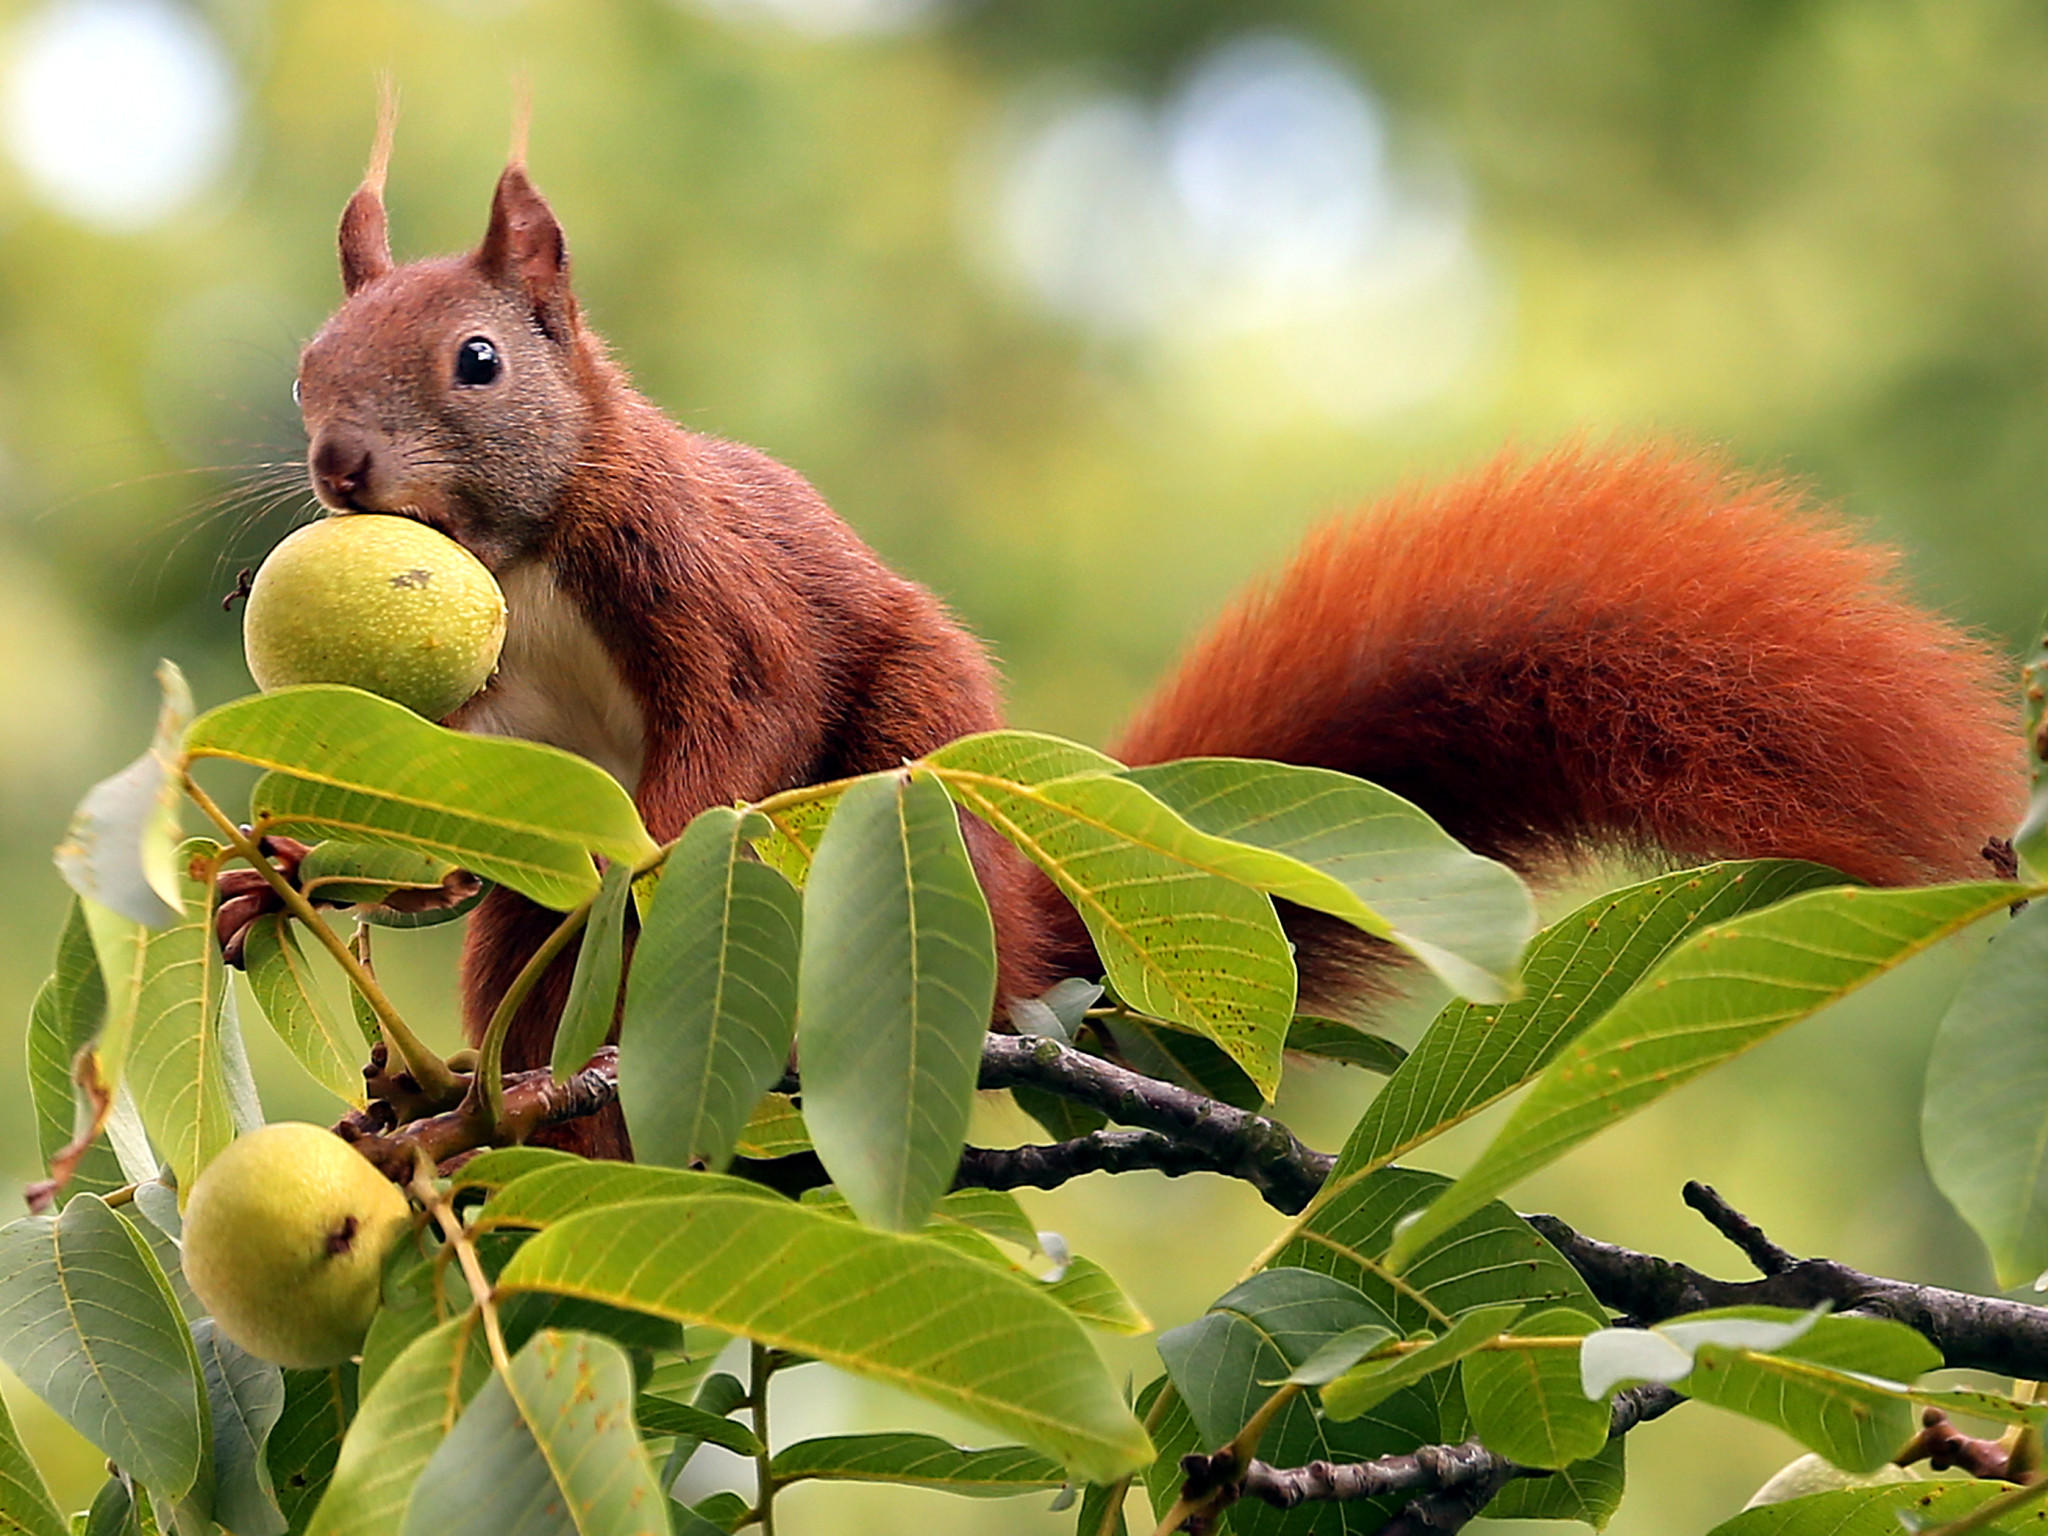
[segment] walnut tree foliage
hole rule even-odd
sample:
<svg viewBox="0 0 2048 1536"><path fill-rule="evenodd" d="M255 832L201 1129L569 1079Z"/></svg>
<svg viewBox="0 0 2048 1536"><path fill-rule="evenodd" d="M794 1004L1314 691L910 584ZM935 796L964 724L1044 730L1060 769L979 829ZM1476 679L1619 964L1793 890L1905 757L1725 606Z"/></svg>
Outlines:
<svg viewBox="0 0 2048 1536"><path fill-rule="evenodd" d="M1892 1463L1931 1409L2010 1429L2013 1483L1994 1477L1875 1482L1736 1514L1720 1530L1780 1533L2022 1528L2034 1396L1923 1383L1945 1360L1938 1331L1851 1310L1733 1307L1653 1320L1617 1315L1585 1272L1504 1202L1520 1180L1620 1119L1976 923L1993 936L1941 1029L1925 1103L1929 1162L2010 1282L2048 1268L2044 910L2025 878L1876 891L1788 860L1707 865L1612 889L1540 930L1522 882L1383 790L1333 773L1219 758L1134 770L1069 742L1012 731L965 739L897 770L709 811L661 846L608 775L554 748L450 732L354 689L298 687L196 713L170 666L157 731L141 758L88 793L57 859L77 898L29 1026L29 1106L51 1177L0 1235L0 1359L107 1457L112 1475L87 1513L63 1514L0 1415L0 1531L77 1531L698 1533L772 1527L776 1494L799 1481L892 1482L966 1497L1051 1500L1092 1536L1132 1529L1141 1492L1159 1528L1258 1533L1454 1529L1475 1514L1604 1523L1625 1497L1626 1431L1683 1400L1764 1422L1850 1475ZM361 1359L327 1370L282 1370L242 1351L202 1315L178 1268L180 1190L261 1113L220 945L221 872L262 867L281 838L311 845L240 949L263 1017L380 1162L434 1209L393 1256ZM1246 1176L1292 1223L1201 1316L1159 1319L1153 1380L1113 1380L1089 1335L1153 1330L1112 1274L1035 1227L1008 1187L1132 1166ZM436 1058L387 999L350 928L459 921L475 900L458 869L554 908L578 959L553 1071L500 1077L502 1015L473 1061ZM1458 994L1408 1051L1338 1021L1296 1016L1294 959L1274 899L1340 917L1429 968ZM1043 868L1086 920L1106 971L1033 999L997 999L992 925L960 828L981 818ZM793 1443L772 1433L769 1381L817 1361L893 1385L984 1428L971 1445L873 1424ZM1360 1114L1335 1156L1307 1150L1264 1115L1292 1051L1354 1067ZM625 1166L517 1143L546 1115L579 1114L617 1097L642 1160ZM969 1109L995 1071L1048 1133L1043 1148L967 1148ZM1494 1139L1456 1181L1402 1166L1416 1147L1515 1094ZM738 1487L682 1504L678 1475L705 1444L752 1461ZM223 808L205 786L215 759L260 769L246 804ZM2038 811L2017 838L2027 878L2047 870ZM337 968L351 996L344 1015L326 997ZM1024 1037L984 1040L993 1013Z"/></svg>

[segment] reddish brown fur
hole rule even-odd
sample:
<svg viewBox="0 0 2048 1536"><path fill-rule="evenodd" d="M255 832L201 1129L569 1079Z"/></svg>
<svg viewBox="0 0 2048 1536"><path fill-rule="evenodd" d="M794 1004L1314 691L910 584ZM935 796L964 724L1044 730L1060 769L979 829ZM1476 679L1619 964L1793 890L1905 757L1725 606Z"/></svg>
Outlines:
<svg viewBox="0 0 2048 1536"><path fill-rule="evenodd" d="M610 396L617 414L599 423L592 467L572 480L539 558L548 562L597 630L645 711L646 760L636 800L653 835L666 841L708 806L762 798L780 789L890 767L1000 721L993 671L979 647L925 590L889 572L796 474L752 450L681 431L620 385ZM494 898L478 915L464 972L469 1028L477 1034L509 980L556 919L508 895ZM544 1061L568 973L562 965L546 998L522 1011L508 1043L508 1064ZM1015 867L978 828L973 834L993 903L1012 930L1027 916Z"/></svg>
<svg viewBox="0 0 2048 1536"><path fill-rule="evenodd" d="M1574 446L1522 467L1505 458L1472 478L1406 495L1314 534L1283 573L1239 602L1196 644L1115 750L1133 764L1201 754L1269 757L1352 772L1412 799L1469 846L1530 869L1595 848L1654 849L1679 858L1793 856L1829 864L1865 881L1900 884L1989 873L1977 854L1986 837L2015 824L2022 793L2020 763L1997 658L1956 628L1911 606L1898 592L1892 552L1858 540L1787 485L1735 477L1713 456L1658 446L1606 455ZM1326 956L1303 949L1304 994L1329 1007L1356 979L1357 946ZM1039 896L1063 932L1062 961L1077 959L1075 925Z"/></svg>
<svg viewBox="0 0 2048 1536"><path fill-rule="evenodd" d="M1781 486L1738 481L1705 457L1654 449L1609 456L1567 449L1522 470L1507 465L1316 534L1284 575L1224 617L1134 726L1118 754L1135 763L1196 754L1261 756L1344 769L1408 795L1470 845L1528 867L1596 845L1653 846L1682 857L1799 855L1886 883L1967 874L1982 837L2013 824L2020 788L1995 666L1981 647L1897 597L1888 553L1856 542ZM308 348L300 370L317 487L344 506L417 515L466 543L498 571L539 560L595 633L645 722L638 804L655 837L669 839L702 809L892 765L1000 721L994 677L982 650L928 592L885 568L801 477L757 452L676 428L631 388L575 308L560 226L517 164L500 179L486 241L473 255L390 268L374 184L352 199L341 236L352 299ZM997 920L1004 997L1032 993L1062 974L1094 974L1095 959L1074 913L989 832L973 822L967 832ZM464 963L465 1024L473 1038L558 917L500 890L474 916ZM1353 931L1297 921L1306 998L1329 1009L1367 987L1380 961ZM517 1017L506 1065L544 1062L570 977L565 955ZM455 385L449 363L460 337L492 326L519 387L493 394ZM584 1151L623 1151L617 1117L571 1138Z"/></svg>

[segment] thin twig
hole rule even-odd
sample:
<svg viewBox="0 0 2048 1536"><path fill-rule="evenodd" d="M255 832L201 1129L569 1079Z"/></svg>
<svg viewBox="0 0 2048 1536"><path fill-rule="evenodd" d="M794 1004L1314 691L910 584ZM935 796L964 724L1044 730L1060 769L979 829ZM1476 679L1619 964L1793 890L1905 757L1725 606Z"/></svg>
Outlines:
<svg viewBox="0 0 2048 1536"><path fill-rule="evenodd" d="M1143 1075L1047 1038L990 1034L984 1042L979 1086L987 1090L1029 1085L1095 1108L1123 1124L1153 1131L1210 1159L1210 1170L1247 1181L1281 1211L1297 1213L1327 1178L1334 1159L1305 1147L1282 1123Z"/></svg>
<svg viewBox="0 0 2048 1536"><path fill-rule="evenodd" d="M1317 1462L1301 1468L1278 1469L1257 1461L1248 1464L1238 1496L1257 1499L1284 1510L1311 1501L1344 1501L1409 1493L1419 1495L1381 1533L1454 1531L1470 1521L1512 1480L1553 1475L1549 1470L1529 1467L1500 1456L1474 1440L1459 1444L1423 1446L1413 1452L1356 1463ZM1610 1410L1609 1438L1619 1438L1640 1424L1661 1416L1685 1399L1661 1384L1627 1389L1617 1395Z"/></svg>
<svg viewBox="0 0 2048 1536"><path fill-rule="evenodd" d="M394 1126L381 1105L347 1115L333 1128L389 1176L403 1181L412 1167L415 1149L435 1165L481 1147L497 1144L499 1138L520 1143L541 1127L593 1114L617 1100L616 1047L606 1046L581 1071L558 1083L546 1067L512 1075L504 1084L505 1118L495 1129L464 1108Z"/></svg>
<svg viewBox="0 0 2048 1536"><path fill-rule="evenodd" d="M1024 1188L1054 1189L1086 1174L1154 1171L1173 1177L1202 1172L1242 1177L1243 1157L1234 1149L1192 1145L1157 1130L1104 1130L1060 1142L1001 1148L965 1148L954 1187L1005 1190ZM1305 1201L1303 1190L1318 1165L1331 1161L1325 1154L1306 1151L1298 1177L1267 1180L1257 1186L1267 1202L1288 1215L1297 1213Z"/></svg>
<svg viewBox="0 0 2048 1536"><path fill-rule="evenodd" d="M774 1368L770 1348L758 1342L750 1344L750 1405L753 1428L759 1448L756 1454L757 1502L754 1512L760 1525L762 1536L774 1536L774 1517L773 1502L777 1489L772 1469L768 1404L768 1387Z"/></svg>
<svg viewBox="0 0 2048 1536"><path fill-rule="evenodd" d="M1597 1299L1641 1325L1720 1306L1769 1305L1805 1310L1826 1302L1838 1311L1887 1318L1904 1324L1936 1345L1948 1367L1975 1369L2028 1380L2048 1377L2048 1308L1873 1276L1832 1260L1789 1257L1789 1266L1753 1281L1721 1281L1684 1264L1584 1236L1557 1217L1538 1214L1525 1218L1584 1278Z"/></svg>
<svg viewBox="0 0 2048 1536"><path fill-rule="evenodd" d="M493 1127L503 1126L508 1113L503 1090L503 1048L513 1020L535 985L560 953L582 932L593 907L588 900L565 915L541 946L528 958L499 1001L477 1046L478 1065L469 1094L469 1108L478 1109Z"/></svg>
<svg viewBox="0 0 2048 1536"><path fill-rule="evenodd" d="M1732 1207L1711 1186L1699 1181L1688 1181L1682 1188L1682 1200L1745 1255L1761 1274L1768 1276L1786 1273L1796 1267L1799 1261L1794 1255L1771 1240L1757 1224Z"/></svg>
<svg viewBox="0 0 2048 1536"><path fill-rule="evenodd" d="M487 1345L495 1367L501 1376L510 1377L510 1359L494 1303L493 1290L462 1224L433 1181L433 1165L421 1155L416 1159L409 1187L414 1196L436 1221L460 1264L485 1328Z"/></svg>
<svg viewBox="0 0 2048 1536"><path fill-rule="evenodd" d="M425 1095L432 1102L454 1102L463 1085L436 1053L411 1031L375 978L359 964L345 942L320 917L310 901L263 856L258 846L187 773L184 777L184 791L215 825L238 856L266 880L291 914L326 948L374 1013L385 1036Z"/></svg>

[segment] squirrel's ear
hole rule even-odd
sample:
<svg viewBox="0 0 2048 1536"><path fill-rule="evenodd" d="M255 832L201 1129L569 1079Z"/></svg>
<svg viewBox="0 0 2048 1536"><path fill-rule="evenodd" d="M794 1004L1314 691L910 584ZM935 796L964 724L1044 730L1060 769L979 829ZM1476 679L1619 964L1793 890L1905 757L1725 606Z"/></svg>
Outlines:
<svg viewBox="0 0 2048 1536"><path fill-rule="evenodd" d="M393 143L397 110L397 97L394 83L386 76L381 85L378 121L370 159L363 182L344 209L339 230L340 264L345 293L351 296L367 283L389 272L393 266L389 249L387 217L382 195Z"/></svg>
<svg viewBox="0 0 2048 1536"><path fill-rule="evenodd" d="M351 296L367 283L392 269L386 211L379 191L367 182L351 198L345 208L339 227L340 266L345 293Z"/></svg>
<svg viewBox="0 0 2048 1536"><path fill-rule="evenodd" d="M569 281L569 264L565 237L550 207L528 178L523 166L516 161L505 169L496 187L487 232L473 259L486 276L499 285L523 289L543 330L556 341L566 341L575 329L577 312Z"/></svg>

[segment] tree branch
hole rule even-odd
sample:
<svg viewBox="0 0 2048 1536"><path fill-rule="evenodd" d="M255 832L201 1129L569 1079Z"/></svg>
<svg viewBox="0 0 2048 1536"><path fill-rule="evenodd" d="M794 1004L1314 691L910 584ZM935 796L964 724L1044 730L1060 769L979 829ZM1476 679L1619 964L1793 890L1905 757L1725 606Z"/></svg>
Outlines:
<svg viewBox="0 0 2048 1536"><path fill-rule="evenodd" d="M1047 1038L990 1034L984 1044L979 1084L984 1090L1032 1086L1094 1108L1125 1125L1157 1133L1176 1147L1175 1157L1189 1160L1161 1171L1187 1172L1199 1167L1249 1182L1275 1207L1291 1215L1302 1209L1327 1177L1335 1158L1305 1147L1282 1123L1141 1074ZM1100 1143L1092 1136L1058 1145L1063 1149L1094 1142L1090 1148L1070 1154L1080 1161L1092 1156L1137 1158L1148 1142ZM1118 1169L1155 1165L1132 1160L1119 1163Z"/></svg>
<svg viewBox="0 0 2048 1536"><path fill-rule="evenodd" d="M1765 1273L1761 1280L1724 1282L1677 1262L1586 1237L1556 1217L1537 1214L1526 1219L1577 1269L1600 1302L1645 1325L1691 1312L1736 1305L1769 1305L1805 1309L1827 1302L1840 1311L1895 1320L1923 1335L1941 1351L1946 1365L2030 1380L2048 1379L2048 1308L1868 1275L1834 1260L1796 1257L1773 1244L1706 1185L1687 1184L1686 1200L1724 1234L1744 1233L1737 1241Z"/></svg>
<svg viewBox="0 0 2048 1536"><path fill-rule="evenodd" d="M557 1083L547 1067L510 1075L504 1079L504 1121L495 1131L484 1116L462 1108L395 1126L389 1106L379 1101L344 1118L333 1128L390 1177L402 1182L410 1178L416 1147L435 1167L455 1156L494 1143L494 1136L510 1133L514 1141L522 1141L542 1127L591 1114L617 1100L616 1047L606 1046L568 1080Z"/></svg>
<svg viewBox="0 0 2048 1536"><path fill-rule="evenodd" d="M1339 1502L1401 1494L1419 1495L1382 1527L1379 1536L1408 1536L1455 1531L1470 1521L1511 1482L1519 1478L1551 1476L1550 1470L1528 1467L1495 1454L1475 1440L1455 1445L1429 1445L1407 1453L1356 1463L1315 1462L1303 1467L1282 1469L1254 1459L1234 1490L1238 1498L1256 1498L1283 1511L1314 1500ZM1624 1390L1616 1396L1610 1412L1610 1440L1665 1413L1685 1399L1668 1387L1652 1384ZM1215 1484L1220 1471L1215 1457L1190 1456L1182 1464L1194 1492Z"/></svg>
<svg viewBox="0 0 2048 1536"><path fill-rule="evenodd" d="M1057 1143L1000 1148L967 1147L964 1151L954 1187L1008 1190L1023 1187L1053 1189L1087 1173L1153 1170L1174 1178L1199 1171L1246 1178L1239 1168L1240 1158L1181 1142L1161 1132L1146 1130L1103 1130ZM1259 1170L1251 1181L1277 1209L1292 1215L1305 1203L1304 1185L1313 1172L1304 1169L1300 1178L1275 1179L1269 1170Z"/></svg>

